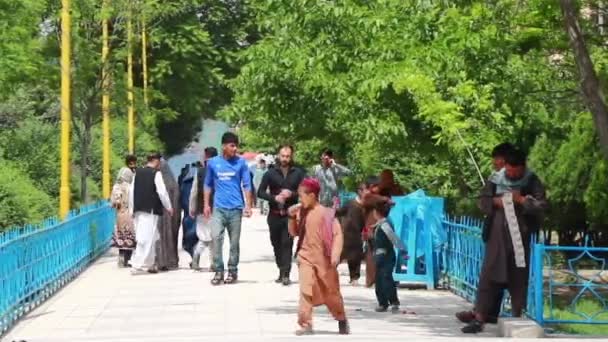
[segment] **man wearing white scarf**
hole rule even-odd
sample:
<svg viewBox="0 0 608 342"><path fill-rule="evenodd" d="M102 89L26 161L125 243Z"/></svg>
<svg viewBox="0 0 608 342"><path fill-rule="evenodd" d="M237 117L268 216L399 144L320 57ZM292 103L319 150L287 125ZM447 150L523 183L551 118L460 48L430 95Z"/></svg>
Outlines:
<svg viewBox="0 0 608 342"><path fill-rule="evenodd" d="M526 156L521 150L513 150L506 156L504 168L493 175L482 191L480 198L480 209L488 218L486 249L480 277L486 280L479 283L478 294L475 311L475 318L462 331L466 333L476 333L483 330L483 325L494 311L495 302L506 288L511 296L512 316L519 317L526 305L529 270L529 262L531 237L538 232L543 219L543 215L548 206L543 185L537 176L526 167Z"/></svg>

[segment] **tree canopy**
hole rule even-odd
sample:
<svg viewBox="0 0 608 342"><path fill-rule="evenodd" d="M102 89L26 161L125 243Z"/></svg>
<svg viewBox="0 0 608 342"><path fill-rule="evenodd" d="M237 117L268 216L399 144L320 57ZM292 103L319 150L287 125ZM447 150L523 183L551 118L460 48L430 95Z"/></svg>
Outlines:
<svg viewBox="0 0 608 342"><path fill-rule="evenodd" d="M395 170L398 180L408 189L424 188L434 194L447 197L452 212L473 214L476 191L490 171L489 153L497 143L509 141L532 153L530 163L546 182L552 202L583 209L577 216L579 222L564 225L557 210L550 225L574 229L605 226L606 186L605 161L601 158L595 130L580 93L574 58L569 48L559 4L553 1L398 1L293 1L267 0L255 5L256 19L264 38L241 54L245 63L238 77L229 83L235 94L233 103L222 111L226 119L241 123L244 134L255 147L268 148L278 140L295 142L307 163L314 163L322 146L332 146L362 177L387 168ZM600 79L605 80L603 41L596 16L581 17ZM581 4L597 10L592 1ZM481 176L476 170L473 160L481 166Z"/></svg>
<svg viewBox="0 0 608 342"><path fill-rule="evenodd" d="M170 155L181 152L196 133L203 118L221 118L238 128L246 149L273 151L282 142L295 144L299 161L308 166L317 162L321 148L331 147L340 159L356 171L355 181L389 167L406 190L424 189L435 195L447 197L451 213L474 215L477 190L491 171L489 151L498 143L510 140L530 154L530 165L545 183L553 208L546 227L563 231L608 231L608 161L603 159L597 132L601 126L607 70L605 8L599 0L491 0L380 0L376 1L246 0L111 1L111 6L102 10L102 1L84 0L74 3L73 58L74 122L73 169L75 205L99 197L101 154L101 19L110 19L110 57L113 172L121 165L126 149L126 18L132 16L135 38L133 43L138 155L157 148ZM59 0L0 1L0 158L53 203L58 193L59 77ZM149 107L143 103L140 32L144 20L149 38ZM567 28L576 27L580 34L574 36ZM17 223L7 219L0 227Z"/></svg>

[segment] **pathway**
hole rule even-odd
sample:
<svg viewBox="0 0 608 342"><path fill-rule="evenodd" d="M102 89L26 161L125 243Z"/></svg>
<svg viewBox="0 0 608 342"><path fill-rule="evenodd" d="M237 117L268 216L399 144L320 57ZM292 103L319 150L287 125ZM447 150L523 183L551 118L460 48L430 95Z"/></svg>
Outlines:
<svg viewBox="0 0 608 342"><path fill-rule="evenodd" d="M275 284L276 272L264 217L257 215L244 221L241 244L240 282L235 285L214 287L209 284L211 273L197 273L188 269L189 257L184 255L180 270L152 275L131 276L128 269L117 269L115 252L109 252L42 306L28 314L2 341L135 341L268 340L303 340L336 338L337 323L330 318L326 309L322 307L315 310L315 327L318 335L302 338L294 336L298 293L297 284L287 287ZM372 289L343 285L342 289L352 330L349 340L392 340L396 338L427 341L453 339L460 342L470 339L478 342L496 334L496 327L491 325L486 333L474 337L463 336L458 329L462 326L453 318L455 312L471 306L450 292L401 289L399 293L404 308L417 314L374 313L375 297ZM347 283L347 267L340 265L342 285Z"/></svg>

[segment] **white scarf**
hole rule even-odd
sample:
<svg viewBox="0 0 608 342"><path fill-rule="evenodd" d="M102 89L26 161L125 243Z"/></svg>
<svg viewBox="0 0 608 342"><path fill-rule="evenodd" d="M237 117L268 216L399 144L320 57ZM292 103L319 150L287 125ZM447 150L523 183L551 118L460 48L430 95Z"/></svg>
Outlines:
<svg viewBox="0 0 608 342"><path fill-rule="evenodd" d="M524 247L514 206L513 197L511 192L507 192L502 195L502 201L505 214L513 246L515 261L517 268L525 268L526 264Z"/></svg>

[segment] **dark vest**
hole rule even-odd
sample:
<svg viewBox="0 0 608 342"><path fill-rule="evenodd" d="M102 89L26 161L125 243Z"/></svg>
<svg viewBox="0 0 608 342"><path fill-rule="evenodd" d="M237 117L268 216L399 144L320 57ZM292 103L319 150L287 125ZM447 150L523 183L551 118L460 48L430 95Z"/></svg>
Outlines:
<svg viewBox="0 0 608 342"><path fill-rule="evenodd" d="M198 168L197 174L198 180L198 186L197 193L199 197L199 200L200 208L204 208L204 184L207 170L205 166L203 166ZM212 188L211 190L210 201L209 207L213 208L213 202L214 192Z"/></svg>
<svg viewBox="0 0 608 342"><path fill-rule="evenodd" d="M157 191L156 186L154 181L156 173L160 171L149 167L144 167L136 169L134 189L134 212L141 212L152 213L159 216L163 216L163 206Z"/></svg>

